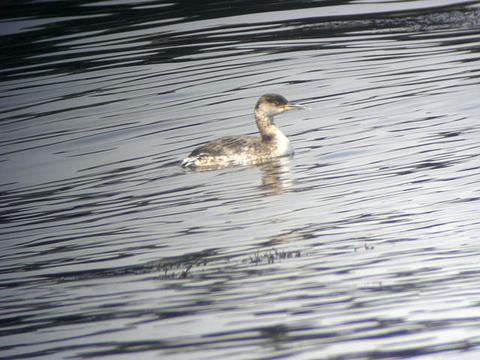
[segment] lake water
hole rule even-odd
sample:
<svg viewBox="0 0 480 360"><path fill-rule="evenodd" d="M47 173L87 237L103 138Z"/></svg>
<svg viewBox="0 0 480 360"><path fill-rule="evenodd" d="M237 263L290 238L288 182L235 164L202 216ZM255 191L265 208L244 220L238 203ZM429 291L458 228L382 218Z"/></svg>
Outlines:
<svg viewBox="0 0 480 360"><path fill-rule="evenodd" d="M89 1L10 1L1 6L0 129L0 359L404 359L480 359L480 1L437 0L275 1L201 1ZM195 172L182 169L178 164L196 145L225 135L254 134L253 105L263 93L278 93L311 109L280 115L275 121L290 139L296 154L264 165Z"/></svg>

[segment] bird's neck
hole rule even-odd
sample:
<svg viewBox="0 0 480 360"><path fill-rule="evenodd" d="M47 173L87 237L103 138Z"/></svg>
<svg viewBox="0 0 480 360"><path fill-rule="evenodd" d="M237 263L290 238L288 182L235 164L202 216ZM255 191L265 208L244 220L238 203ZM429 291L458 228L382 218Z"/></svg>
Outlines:
<svg viewBox="0 0 480 360"><path fill-rule="evenodd" d="M262 141L267 142L276 140L280 137L284 137L284 135L277 126L273 123L273 117L267 113L257 110L255 110L256 123L262 138Z"/></svg>
<svg viewBox="0 0 480 360"><path fill-rule="evenodd" d="M261 134L262 142L272 149L272 156L284 156L292 153L292 151L289 140L283 133L279 128L274 125L272 116L257 110L256 109L255 114L257 126Z"/></svg>

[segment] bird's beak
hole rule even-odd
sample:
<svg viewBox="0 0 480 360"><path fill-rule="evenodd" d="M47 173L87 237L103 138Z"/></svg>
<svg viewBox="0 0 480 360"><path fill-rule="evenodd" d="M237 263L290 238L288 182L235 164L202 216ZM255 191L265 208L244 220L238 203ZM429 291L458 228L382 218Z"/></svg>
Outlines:
<svg viewBox="0 0 480 360"><path fill-rule="evenodd" d="M294 110L305 110L309 108L305 106L304 105L292 103L289 103L284 106L285 111Z"/></svg>

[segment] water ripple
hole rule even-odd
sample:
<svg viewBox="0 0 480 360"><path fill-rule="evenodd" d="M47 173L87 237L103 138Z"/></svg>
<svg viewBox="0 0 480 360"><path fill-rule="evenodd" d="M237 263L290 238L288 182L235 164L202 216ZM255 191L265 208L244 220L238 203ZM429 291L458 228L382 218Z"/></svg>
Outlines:
<svg viewBox="0 0 480 360"><path fill-rule="evenodd" d="M9 359L41 357L76 358L122 357L269 358L277 357L347 359L466 356L473 359L479 353L478 226L480 168L478 151L479 1L420 0L414 1L275 2L201 3L142 1L91 1L59 5L53 2L7 4L1 23L0 118L0 285L3 297L0 313L1 355ZM295 156L259 166L195 172L180 169L179 161L196 145L223 135L256 133L251 110L260 93L275 92L308 105L312 110L279 116L277 123L288 134L296 151Z"/></svg>

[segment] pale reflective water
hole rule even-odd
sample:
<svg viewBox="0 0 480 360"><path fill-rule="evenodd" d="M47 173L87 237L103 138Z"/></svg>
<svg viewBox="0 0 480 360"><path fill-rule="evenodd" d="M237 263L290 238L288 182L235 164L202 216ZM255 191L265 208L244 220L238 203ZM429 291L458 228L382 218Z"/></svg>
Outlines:
<svg viewBox="0 0 480 360"><path fill-rule="evenodd" d="M388 1L202 2L124 1L12 2L2 5L0 71L0 214L1 358L227 359L376 359L380 358L471 359L480 356L480 2L447 0ZM178 163L194 146L224 135L256 133L251 110L258 96L271 91L310 106L310 111L283 114L276 122L290 137L296 156L260 166L197 172L182 170Z"/></svg>

